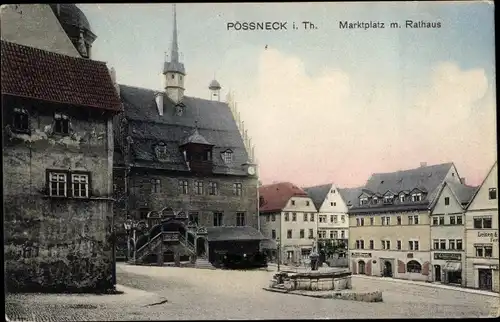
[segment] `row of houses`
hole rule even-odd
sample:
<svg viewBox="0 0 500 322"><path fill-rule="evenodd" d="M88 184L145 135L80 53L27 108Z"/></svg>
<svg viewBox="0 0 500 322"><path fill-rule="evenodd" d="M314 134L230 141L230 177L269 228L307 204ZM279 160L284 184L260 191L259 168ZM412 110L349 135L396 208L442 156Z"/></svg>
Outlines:
<svg viewBox="0 0 500 322"><path fill-rule="evenodd" d="M279 255L282 261L296 262L307 257L313 246L312 242L329 240L345 239L348 246L349 267L354 274L361 274L455 284L469 287L499 291L499 279L497 165L496 161L479 187L470 186L460 177L454 163L427 166L424 162L417 168L394 172L373 174L362 187L343 189L332 184L302 189L290 183L280 183L260 187L260 213L261 229L264 235L280 242Z"/></svg>

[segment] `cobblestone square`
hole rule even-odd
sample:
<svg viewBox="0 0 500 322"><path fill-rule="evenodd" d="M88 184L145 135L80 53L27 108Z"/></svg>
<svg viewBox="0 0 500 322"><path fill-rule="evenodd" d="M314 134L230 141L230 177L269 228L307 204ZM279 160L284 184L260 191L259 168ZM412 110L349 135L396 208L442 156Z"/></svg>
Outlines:
<svg viewBox="0 0 500 322"><path fill-rule="evenodd" d="M119 264L117 269L119 288L125 292L120 295L34 295L20 294L7 296L6 312L12 321L70 321L127 320L254 319L325 319L348 318L359 319L368 318L457 318L494 316L498 311L498 297L467 293L459 290L451 290L372 279L353 277L353 287L359 289L375 289L383 291L383 303L369 303L340 300L314 298L267 292L261 289L267 285L274 272L261 270L245 271L211 270L184 268L133 266Z"/></svg>

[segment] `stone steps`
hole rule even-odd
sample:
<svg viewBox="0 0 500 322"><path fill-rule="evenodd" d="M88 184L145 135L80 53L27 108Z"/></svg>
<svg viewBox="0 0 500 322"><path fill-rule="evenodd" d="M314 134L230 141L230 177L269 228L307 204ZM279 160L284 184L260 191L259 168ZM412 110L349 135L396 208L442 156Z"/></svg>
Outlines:
<svg viewBox="0 0 500 322"><path fill-rule="evenodd" d="M196 260L196 264L194 266L195 268L206 269L216 269L207 259L199 258Z"/></svg>

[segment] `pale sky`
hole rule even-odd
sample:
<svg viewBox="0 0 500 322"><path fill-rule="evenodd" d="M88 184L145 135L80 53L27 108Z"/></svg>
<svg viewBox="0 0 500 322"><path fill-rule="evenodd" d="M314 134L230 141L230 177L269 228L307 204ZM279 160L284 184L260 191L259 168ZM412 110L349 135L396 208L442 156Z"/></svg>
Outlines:
<svg viewBox="0 0 500 322"><path fill-rule="evenodd" d="M255 147L262 182L289 181L301 186L332 183L345 187L362 185L372 173L419 167L420 162L434 164L452 161L469 184L479 184L496 159L496 123L493 4L485 2L444 2L352 3L257 3L177 4L179 48L187 71L186 95L209 99L208 85L214 75L221 84L223 97L229 90L233 91L241 114ZM172 5L161 4L84 4L78 5L87 16L95 33L98 37L93 46L93 59L104 61L116 68L118 83L161 90L162 84L161 73L165 50L169 52L172 33ZM272 31L228 31L225 24L236 21L245 22L287 21L288 30ZM404 25L406 19L441 22L440 29L390 29L388 24L396 21ZM339 21L379 21L385 23L385 29L351 30L339 29ZM318 27L314 30L292 30L291 24L308 20Z"/></svg>

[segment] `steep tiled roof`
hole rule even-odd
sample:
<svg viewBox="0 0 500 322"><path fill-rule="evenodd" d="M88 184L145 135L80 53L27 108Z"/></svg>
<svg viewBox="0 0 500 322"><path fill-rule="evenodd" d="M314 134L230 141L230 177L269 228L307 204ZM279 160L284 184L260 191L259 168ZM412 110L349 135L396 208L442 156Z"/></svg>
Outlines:
<svg viewBox="0 0 500 322"><path fill-rule="evenodd" d="M447 163L438 165L426 166L422 166L418 168L388 173L378 173L371 176L364 187L363 192L368 191L377 194L382 195L389 190L397 194L404 191L408 193L415 189L421 190L424 194L421 201L415 202L410 200L400 203L396 197L394 204L382 204L384 203L374 204L370 203L362 206L357 201L353 202L353 206L349 211L354 213L371 211L381 212L402 211L403 207L405 210L418 209L428 207L430 202L434 200L445 177L453 166L453 163Z"/></svg>
<svg viewBox="0 0 500 322"><path fill-rule="evenodd" d="M304 188L303 189L308 195L312 200L318 212L332 186L332 184L324 184L326 185L322 185Z"/></svg>
<svg viewBox="0 0 500 322"><path fill-rule="evenodd" d="M13 43L1 40L1 94L41 100L52 102L96 108L113 111L122 111L122 106L105 63L82 58L76 58Z"/></svg>
<svg viewBox="0 0 500 322"><path fill-rule="evenodd" d="M446 182L452 190L455 195L459 200L458 201L462 204L467 204L472 198L475 192L478 188L478 187L469 186L462 184L454 182Z"/></svg>
<svg viewBox="0 0 500 322"><path fill-rule="evenodd" d="M307 193L302 189L289 182L283 182L279 183L273 184L259 187L259 197L263 199L263 204L260 205L260 212L264 212L279 211L283 209L286 205L290 198L295 196L308 197Z"/></svg>
<svg viewBox="0 0 500 322"><path fill-rule="evenodd" d="M259 231L252 227L247 226L237 227L219 226L221 227L207 227L207 241L221 241L244 240L267 240Z"/></svg>
<svg viewBox="0 0 500 322"><path fill-rule="evenodd" d="M219 174L242 175L247 175L243 164L249 160L242 138L231 111L227 103L184 96L182 101L184 105L182 115L176 115L176 105L166 96L164 100L163 115L159 115L155 99L156 91L142 88L120 85L120 94L123 102L125 115L129 123L129 134L134 142L131 147L134 158L133 162L137 166L141 166L167 170L188 171L187 167L179 147L193 132L196 126L199 135L214 146L213 151L214 172ZM161 141L167 146L168 161L157 162L153 147ZM220 154L228 149L233 151L233 162L225 164Z"/></svg>
<svg viewBox="0 0 500 322"><path fill-rule="evenodd" d="M353 188L339 188L338 190L343 200L347 206L353 205L357 205L358 198L361 194L363 189L363 187L355 187Z"/></svg>
<svg viewBox="0 0 500 322"><path fill-rule="evenodd" d="M396 193L403 191L410 191L416 188L419 188L429 193L428 197L432 198L432 195L443 181L446 175L454 164L452 162L443 164L428 166L423 166L418 168L394 172L388 173L381 173L373 174L368 180L365 186L366 189L375 193L376 192L383 194L389 190L393 191Z"/></svg>

